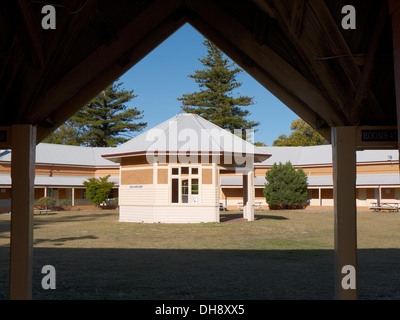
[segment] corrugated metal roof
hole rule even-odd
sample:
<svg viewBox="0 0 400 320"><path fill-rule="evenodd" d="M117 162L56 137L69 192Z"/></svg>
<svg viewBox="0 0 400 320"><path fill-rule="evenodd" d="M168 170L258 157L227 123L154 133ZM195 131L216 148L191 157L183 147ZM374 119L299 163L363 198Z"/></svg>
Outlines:
<svg viewBox="0 0 400 320"><path fill-rule="evenodd" d="M293 147L258 147L272 156L270 158L257 165L263 165L270 166L280 162L285 163L289 161L294 165L298 166L305 165L314 165L319 164L332 165L332 145L321 145L319 146ZM374 162L395 161L399 161L399 154L398 150L366 150L362 151L357 151L357 163L366 162Z"/></svg>
<svg viewBox="0 0 400 320"><path fill-rule="evenodd" d="M111 155L128 153L143 152L147 150L160 151L169 149L171 143L179 150L195 150L195 146L200 146L199 151L205 151L230 152L240 150L250 150L249 154L258 153L271 156L255 166L270 166L274 163L290 161L293 165L300 166L321 164L326 165L332 165L332 145L300 147L256 147L196 115L190 114L181 114L164 122L152 130L144 133L115 148L101 148L41 143L36 146L36 162L46 164L89 166L109 166L118 167ZM387 162L399 160L399 150L366 150L357 152L357 162ZM0 161L11 162L11 150L0 150ZM205 141L209 141L209 144L203 144L190 136L201 137L202 132ZM174 123L178 127L173 129ZM230 141L230 145L223 145ZM174 140L172 135L176 135Z"/></svg>
<svg viewBox="0 0 400 320"><path fill-rule="evenodd" d="M121 156L159 152L160 153L174 153L189 152L206 154L211 153L245 153L248 155L255 155L255 162L264 160L270 156L267 153L228 131L217 126L195 114L179 114L160 124L112 150L102 156L114 161L119 161Z"/></svg>
<svg viewBox="0 0 400 320"><path fill-rule="evenodd" d="M114 148L101 148L78 146L55 144L41 143L36 146L36 163L51 164L68 165L91 166L109 166L118 167L115 163L104 158L101 155ZM11 150L3 150L0 154L0 161L11 161Z"/></svg>

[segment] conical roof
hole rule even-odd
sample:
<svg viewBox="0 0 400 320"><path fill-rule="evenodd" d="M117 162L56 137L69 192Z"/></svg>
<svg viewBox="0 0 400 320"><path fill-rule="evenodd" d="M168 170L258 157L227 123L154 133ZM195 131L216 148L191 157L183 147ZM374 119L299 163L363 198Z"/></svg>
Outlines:
<svg viewBox="0 0 400 320"><path fill-rule="evenodd" d="M271 156L255 146L251 143L212 123L195 114L191 114L181 113L146 131L134 138L104 154L103 157L114 162L119 162L122 157L147 154L178 154L182 153L199 154L240 154L252 157L254 156L254 162L260 162L266 160Z"/></svg>

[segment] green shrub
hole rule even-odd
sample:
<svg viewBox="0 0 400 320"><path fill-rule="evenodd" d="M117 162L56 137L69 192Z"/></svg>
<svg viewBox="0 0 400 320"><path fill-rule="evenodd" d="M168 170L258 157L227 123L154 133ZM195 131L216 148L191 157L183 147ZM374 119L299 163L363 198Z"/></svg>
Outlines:
<svg viewBox="0 0 400 320"><path fill-rule="evenodd" d="M72 205L72 201L70 200L64 199L60 201L60 206L70 206Z"/></svg>
<svg viewBox="0 0 400 320"><path fill-rule="evenodd" d="M117 207L118 205L118 198L116 198L106 201L107 202L107 206L112 207Z"/></svg>
<svg viewBox="0 0 400 320"><path fill-rule="evenodd" d="M274 163L271 169L266 172L266 178L267 182L264 188L264 196L266 197L266 201L271 209L289 209L298 208L304 206L308 196L307 183L307 177L302 168L295 169L289 161L285 164L280 163L278 164Z"/></svg>
<svg viewBox="0 0 400 320"><path fill-rule="evenodd" d="M107 181L110 176L109 174L108 176L96 178L90 178L86 181L83 182L83 184L86 188L87 192L86 194L88 199L90 199L93 203L99 207L108 197L111 191L114 186L114 182Z"/></svg>
<svg viewBox="0 0 400 320"><path fill-rule="evenodd" d="M62 209L66 210L70 210L72 205L72 201L70 200L64 199L60 201L60 207L62 207Z"/></svg>

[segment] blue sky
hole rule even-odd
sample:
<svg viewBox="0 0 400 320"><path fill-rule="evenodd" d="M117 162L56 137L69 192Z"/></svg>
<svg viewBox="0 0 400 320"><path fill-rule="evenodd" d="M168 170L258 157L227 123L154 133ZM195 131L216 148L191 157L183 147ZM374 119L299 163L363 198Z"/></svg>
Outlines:
<svg viewBox="0 0 400 320"><path fill-rule="evenodd" d="M193 74L195 70L204 68L198 59L206 57L206 47L202 44L204 37L188 24L186 24L174 34L155 49L120 78L126 90L133 90L137 97L130 101L130 105L144 111L143 121L147 122L149 129L181 112L181 102L176 99L184 94L199 91L198 85L188 75ZM254 140L271 146L274 140L281 134L290 134L290 125L293 120L300 118L270 93L247 73L243 71L236 79L243 85L237 90L237 94L253 97L254 104L245 108L249 110L251 114L247 119L260 122Z"/></svg>

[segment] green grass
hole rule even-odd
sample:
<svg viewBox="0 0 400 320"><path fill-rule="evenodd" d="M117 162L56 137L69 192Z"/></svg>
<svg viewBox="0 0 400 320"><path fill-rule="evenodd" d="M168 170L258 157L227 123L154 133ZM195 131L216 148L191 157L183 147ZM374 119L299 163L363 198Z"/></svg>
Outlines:
<svg viewBox="0 0 400 320"><path fill-rule="evenodd" d="M256 212L255 222L186 224L147 224L119 222L117 211L97 211L59 212L46 215L35 215L34 240L34 274L33 299L332 299L334 290L333 267L333 235L334 219L332 211L284 211ZM400 272L398 266L400 255L398 236L400 232L398 213L381 213L359 212L358 216L359 276L359 291L361 299L400 299ZM0 219L0 299L7 299L10 215L1 214ZM57 270L57 289L46 291L41 288L41 266L52 264ZM238 213L229 213L235 218Z"/></svg>

